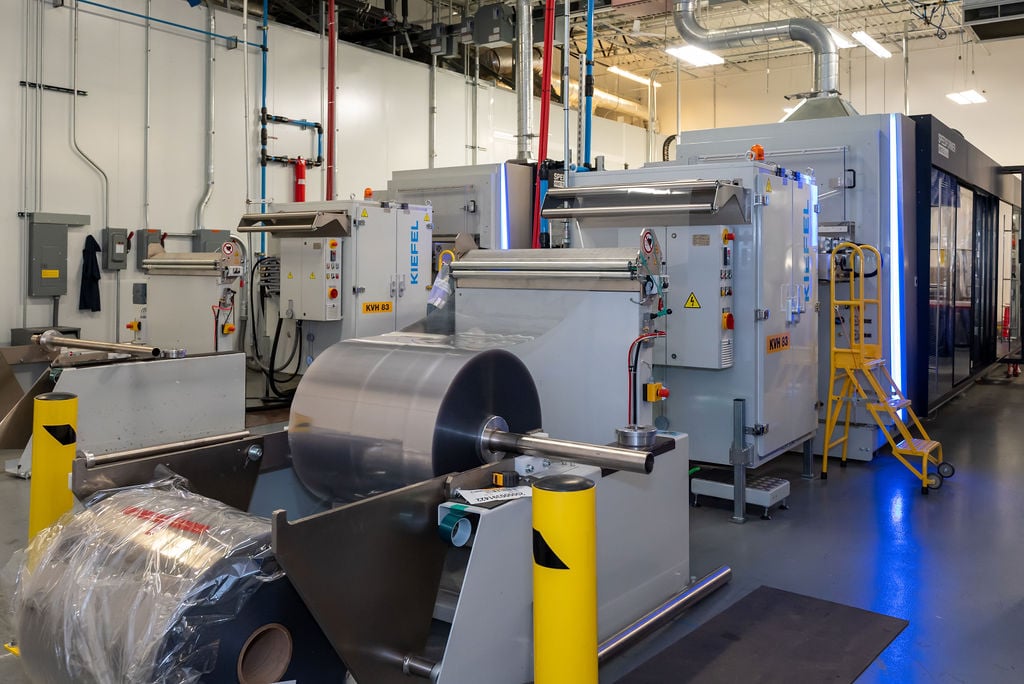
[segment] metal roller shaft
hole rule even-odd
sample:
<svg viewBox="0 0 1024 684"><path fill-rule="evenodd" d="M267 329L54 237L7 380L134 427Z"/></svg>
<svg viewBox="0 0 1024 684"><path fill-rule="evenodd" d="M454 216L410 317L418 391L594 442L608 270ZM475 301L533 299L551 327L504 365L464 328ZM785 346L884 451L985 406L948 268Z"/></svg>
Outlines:
<svg viewBox="0 0 1024 684"><path fill-rule="evenodd" d="M162 354L160 348L140 345L84 340L76 338L60 336L52 329L41 334L32 336L32 342L40 345L49 351L56 351L59 347L64 347L127 354L142 357L158 357Z"/></svg>
<svg viewBox="0 0 1024 684"><path fill-rule="evenodd" d="M492 452L505 452L558 458L578 463L617 470L642 473L651 473L654 463L654 455L649 452L610 446L603 446L510 432L488 428L483 431L481 438L484 446Z"/></svg>

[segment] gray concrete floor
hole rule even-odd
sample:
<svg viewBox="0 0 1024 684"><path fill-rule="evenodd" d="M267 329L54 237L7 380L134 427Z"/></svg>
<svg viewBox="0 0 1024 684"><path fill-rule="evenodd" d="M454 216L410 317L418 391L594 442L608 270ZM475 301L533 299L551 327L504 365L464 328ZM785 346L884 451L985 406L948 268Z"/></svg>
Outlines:
<svg viewBox="0 0 1024 684"><path fill-rule="evenodd" d="M853 462L845 470L830 462L828 481L800 479L800 457L783 456L778 465L792 483L791 510L774 512L772 521L761 521L752 507L746 525L731 525L729 509L705 506L691 510L691 572L699 577L725 563L734 571L732 582L659 634L605 668L601 682L615 680L760 585L764 584L907 619L910 625L867 670L857 682L963 682L993 684L1024 681L1024 534L1024 378L1002 385L978 385L940 411L925 428L944 445L945 459L955 464L958 473L926 497L908 471L891 456L879 455L869 464Z"/></svg>
<svg viewBox="0 0 1024 684"><path fill-rule="evenodd" d="M942 410L927 427L944 443L946 458L956 465L958 474L926 498L910 475L893 457L879 456L870 464L853 463L844 471L832 465L828 482L800 480L800 457L784 457L768 468L781 470L792 482L791 510L776 512L772 521L761 521L753 508L747 525L733 525L727 508L707 505L691 511L692 574L700 576L725 563L734 569L733 581L666 629L604 668L601 682L612 682L760 585L765 584L904 618L911 623L858 681L863 682L965 682L989 684L1024 681L1024 539L1021 532L1024 515L1024 377L1005 385L980 385ZM5 516L0 541L0 568L24 542L29 483L0 476L0 499ZM0 655L0 683L19 684L23 679L13 658ZM0 610L0 628L9 633L5 612Z"/></svg>

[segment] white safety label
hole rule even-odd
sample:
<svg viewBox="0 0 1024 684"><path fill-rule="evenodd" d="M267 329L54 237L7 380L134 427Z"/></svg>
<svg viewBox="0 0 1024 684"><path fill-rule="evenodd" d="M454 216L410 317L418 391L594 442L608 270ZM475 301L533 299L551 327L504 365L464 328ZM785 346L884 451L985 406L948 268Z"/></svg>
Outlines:
<svg viewBox="0 0 1024 684"><path fill-rule="evenodd" d="M532 496L532 488L529 486L494 488L470 490L463 489L457 490L457 493L471 505L476 505L490 502L511 500L523 498L527 498Z"/></svg>

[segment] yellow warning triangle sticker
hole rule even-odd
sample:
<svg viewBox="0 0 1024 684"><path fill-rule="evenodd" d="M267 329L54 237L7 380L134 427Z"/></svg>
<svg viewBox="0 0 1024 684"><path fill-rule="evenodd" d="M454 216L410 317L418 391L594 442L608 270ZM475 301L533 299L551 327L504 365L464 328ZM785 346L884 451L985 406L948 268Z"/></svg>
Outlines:
<svg viewBox="0 0 1024 684"><path fill-rule="evenodd" d="M287 276L287 279L293 279L293 273L289 272Z"/></svg>
<svg viewBox="0 0 1024 684"><path fill-rule="evenodd" d="M429 223L430 222L430 218L429 214L426 214L424 217L424 221Z"/></svg>
<svg viewBox="0 0 1024 684"><path fill-rule="evenodd" d="M691 309L700 309L701 305L696 297L694 292L691 292L685 303L684 308Z"/></svg>
<svg viewBox="0 0 1024 684"><path fill-rule="evenodd" d="M309 279L314 280L315 280L315 272L311 272L309 278Z"/></svg>
<svg viewBox="0 0 1024 684"><path fill-rule="evenodd" d="M366 218L368 217L368 213L366 209L364 208L361 213L360 217L362 218Z"/></svg>
<svg viewBox="0 0 1024 684"><path fill-rule="evenodd" d="M765 189L767 193L771 193L772 191L772 186L771 181L772 180L768 179L766 185L766 189Z"/></svg>

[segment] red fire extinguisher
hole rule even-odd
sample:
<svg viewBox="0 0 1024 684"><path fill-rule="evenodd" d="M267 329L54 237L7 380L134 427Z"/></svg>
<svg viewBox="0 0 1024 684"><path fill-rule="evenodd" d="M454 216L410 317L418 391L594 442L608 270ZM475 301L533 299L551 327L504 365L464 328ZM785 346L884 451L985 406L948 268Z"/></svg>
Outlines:
<svg viewBox="0 0 1024 684"><path fill-rule="evenodd" d="M306 162L303 158L299 157L294 161L295 173L294 202L304 202L306 199Z"/></svg>

